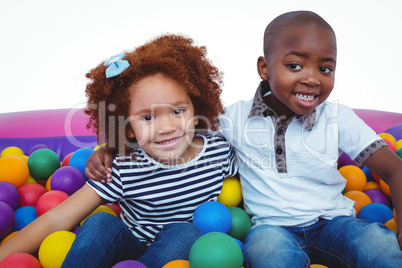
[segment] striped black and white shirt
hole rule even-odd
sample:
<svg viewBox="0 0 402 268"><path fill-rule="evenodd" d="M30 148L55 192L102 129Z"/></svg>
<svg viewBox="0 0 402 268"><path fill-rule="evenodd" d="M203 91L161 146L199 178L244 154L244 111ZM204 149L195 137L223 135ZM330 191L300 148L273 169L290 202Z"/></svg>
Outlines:
<svg viewBox="0 0 402 268"><path fill-rule="evenodd" d="M106 202L111 203L118 201L122 209L121 218L139 240L147 245L153 242L156 233L162 229L163 225L175 222L191 222L194 211L201 204L208 201L216 201L221 190L224 178L235 175L238 171L235 162L235 156L231 146L223 137L209 134L199 134L204 140L204 147L197 157L186 163L177 165L164 165L151 158L140 148L134 150L135 160L130 156L126 157L116 157L113 162L112 174L113 182L104 184L90 180L86 181Z"/></svg>

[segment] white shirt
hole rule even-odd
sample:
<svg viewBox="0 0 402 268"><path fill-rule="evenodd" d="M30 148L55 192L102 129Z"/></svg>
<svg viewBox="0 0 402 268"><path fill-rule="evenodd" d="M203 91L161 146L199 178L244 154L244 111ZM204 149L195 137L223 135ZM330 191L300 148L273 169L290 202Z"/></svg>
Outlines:
<svg viewBox="0 0 402 268"><path fill-rule="evenodd" d="M306 116L296 116L290 119L283 135L284 139L285 171L277 165L277 148L273 147L278 143L273 139L277 138L275 120L269 116L259 115L248 117L253 106L253 100L238 102L226 108L226 113L220 117L221 126L220 131L234 147L237 154L243 196L246 210L252 217L253 226L264 224L287 226L307 226L317 222L319 218L331 219L341 215L355 216L354 202L342 195L346 182L337 169L337 160L341 151L347 153L352 159L356 159L361 152L381 138L359 118L351 109L337 103L324 102L314 110L315 122L305 122Z"/></svg>

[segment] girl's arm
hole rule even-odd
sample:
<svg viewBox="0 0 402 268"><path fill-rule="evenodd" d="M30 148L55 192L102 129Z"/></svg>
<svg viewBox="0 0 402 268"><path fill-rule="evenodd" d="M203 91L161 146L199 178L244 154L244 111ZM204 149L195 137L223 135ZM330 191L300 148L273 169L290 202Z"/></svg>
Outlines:
<svg viewBox="0 0 402 268"><path fill-rule="evenodd" d="M112 181L111 174L111 170L113 158L113 154L112 150L111 150L106 147L101 147L89 156L86 164L85 175L90 179L95 181L99 181L103 183Z"/></svg>
<svg viewBox="0 0 402 268"><path fill-rule="evenodd" d="M364 164L373 172L388 184L390 190L393 203L397 215L398 221L398 242L402 250L402 159L399 158L397 154L396 154L387 147L383 147L377 151L366 160Z"/></svg>
<svg viewBox="0 0 402 268"><path fill-rule="evenodd" d="M104 203L101 197L89 186L86 184L70 197L54 208L39 217L20 231L4 244L0 248L0 263L5 257L18 252L35 253L39 248L43 240L49 235L54 232L62 230L72 230L86 217L91 213L99 206Z"/></svg>

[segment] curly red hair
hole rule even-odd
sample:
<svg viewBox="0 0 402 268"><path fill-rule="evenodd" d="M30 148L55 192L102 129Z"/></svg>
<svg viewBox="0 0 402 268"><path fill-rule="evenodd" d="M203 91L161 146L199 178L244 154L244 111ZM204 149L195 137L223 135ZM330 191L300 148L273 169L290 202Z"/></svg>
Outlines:
<svg viewBox="0 0 402 268"><path fill-rule="evenodd" d="M181 84L187 89L194 106L196 116L200 117L199 124L195 127L199 130L204 129L215 131L219 126L218 115L224 112L221 100L222 73L206 58L207 51L204 46L195 46L192 39L177 35L165 35L147 43L131 52L127 52L125 58L131 66L116 77L106 78L105 72L107 67L100 64L85 75L92 81L86 86L86 95L88 99L86 113L91 116L87 128L93 128L96 132L99 143L108 142L111 147L121 144L127 144L126 139L127 128L130 124L125 124L124 128L118 125L118 119L128 119L130 103L130 87L145 77L161 73L173 79ZM125 146L126 152L130 149Z"/></svg>

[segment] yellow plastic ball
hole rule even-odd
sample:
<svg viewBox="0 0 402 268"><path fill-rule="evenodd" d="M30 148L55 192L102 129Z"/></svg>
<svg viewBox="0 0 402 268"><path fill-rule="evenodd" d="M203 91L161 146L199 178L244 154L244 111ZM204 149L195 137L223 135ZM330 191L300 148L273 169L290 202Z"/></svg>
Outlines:
<svg viewBox="0 0 402 268"><path fill-rule="evenodd" d="M395 146L396 144L396 140L391 134L387 133L379 133L378 136L379 136L384 139L384 138L388 140Z"/></svg>
<svg viewBox="0 0 402 268"><path fill-rule="evenodd" d="M175 260L173 261L172 261L164 265L162 268L190 268L189 261L185 260Z"/></svg>
<svg viewBox="0 0 402 268"><path fill-rule="evenodd" d="M223 204L227 207L235 206L233 207L235 207L239 205L243 198L242 195L242 191L241 187L240 180L234 177L230 176L223 180L223 184L221 192L219 196L218 197L217 201Z"/></svg>
<svg viewBox="0 0 402 268"><path fill-rule="evenodd" d="M329 267L319 264L312 264L311 263L310 268L327 268Z"/></svg>
<svg viewBox="0 0 402 268"><path fill-rule="evenodd" d="M81 221L80 226L82 226L82 225L87 218L96 213L100 212L104 212L109 213L117 217L116 212L115 214L114 210L107 206L103 205L100 206L93 211L90 215L83 220Z"/></svg>
<svg viewBox="0 0 402 268"><path fill-rule="evenodd" d="M38 183L33 177L29 175L27 180L26 180L25 184L30 183Z"/></svg>
<svg viewBox="0 0 402 268"><path fill-rule="evenodd" d="M39 260L43 268L57 267L61 267L62 264L76 237L74 233L67 231L57 231L47 236L41 244L39 250L38 254Z"/></svg>
<svg viewBox="0 0 402 268"><path fill-rule="evenodd" d="M20 148L13 146L11 146L6 148L1 152L0 157L1 158L8 156L15 156L24 155L24 153Z"/></svg>
<svg viewBox="0 0 402 268"><path fill-rule="evenodd" d="M397 141L395 145L396 149L398 150L402 148L402 139L401 139Z"/></svg>

